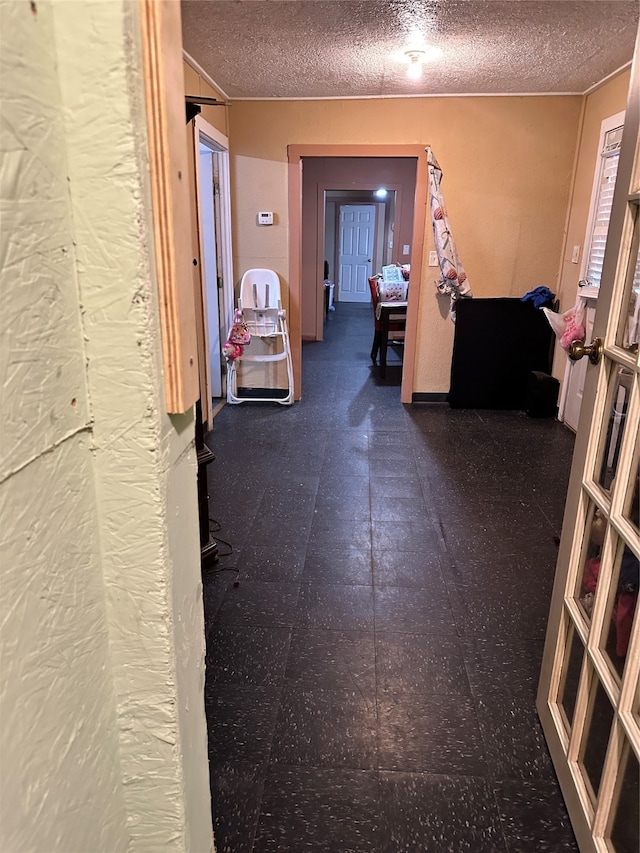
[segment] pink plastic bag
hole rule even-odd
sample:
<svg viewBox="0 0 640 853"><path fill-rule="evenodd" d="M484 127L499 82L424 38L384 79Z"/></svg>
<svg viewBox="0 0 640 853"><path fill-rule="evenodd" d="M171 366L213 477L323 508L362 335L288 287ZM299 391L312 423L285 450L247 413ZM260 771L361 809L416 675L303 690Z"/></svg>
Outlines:
<svg viewBox="0 0 640 853"><path fill-rule="evenodd" d="M228 341L235 345L245 346L251 343L251 337L249 332L242 311L237 308L234 314L233 324L228 337Z"/></svg>
<svg viewBox="0 0 640 853"><path fill-rule="evenodd" d="M561 346L565 351L569 350L572 342L576 340L584 341L586 333L586 327L585 323L586 313L586 302L584 298L579 296L574 306L570 309L561 314L556 313L547 308L542 308Z"/></svg>

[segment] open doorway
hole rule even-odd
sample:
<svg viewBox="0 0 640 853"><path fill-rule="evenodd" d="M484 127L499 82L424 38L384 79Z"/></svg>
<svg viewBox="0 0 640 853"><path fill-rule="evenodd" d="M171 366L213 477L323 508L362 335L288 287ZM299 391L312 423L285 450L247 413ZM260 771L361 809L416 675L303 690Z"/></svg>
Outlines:
<svg viewBox="0 0 640 853"><path fill-rule="evenodd" d="M201 370L202 395L215 406L226 394L226 371L221 349L232 320L234 301L231 238L228 139L198 115L194 123L194 151L199 251L203 322L201 351L203 364Z"/></svg>
<svg viewBox="0 0 640 853"><path fill-rule="evenodd" d="M395 248L403 252L407 246L407 256L397 259L401 264L408 261L420 280L423 263L428 182L425 149L423 145L293 145L288 146L288 181L290 234L289 249L289 299L291 339L297 400L302 395L302 338L309 329L314 339L321 340L324 299L324 191L337 188L374 190L383 180L387 187L396 191ZM412 400L420 294L420 286L409 288L401 401L408 404ZM380 172L380 167L391 167L399 162L409 162L414 172L409 186L395 185ZM372 164L368 179L363 185L356 182L352 167L366 168L366 164ZM321 171L315 187L306 185L310 170L315 165ZM331 179L331 168L338 163L342 168L336 179ZM375 160L382 161L379 168Z"/></svg>
<svg viewBox="0 0 640 853"><path fill-rule="evenodd" d="M417 157L304 157L302 173L302 245L301 332L303 340L322 340L324 320L324 263L326 259L328 227L336 229L337 256L334 250L334 270L337 274L336 301L369 301L368 276L382 271L374 268L374 248L378 248L379 256L389 262L402 264L410 262L414 232L414 212L416 189ZM391 202L384 202L386 220L389 213L387 252L380 252L380 245L375 246L377 216L372 217L371 243L367 243L368 251L360 257L340 250L349 249L354 240L344 234L354 234L354 218L347 223L340 220L340 208L371 207L375 192L383 186L393 199L393 221L391 221ZM329 222L327 204L333 204L333 226ZM346 260L343 270L339 268L340 253ZM367 261L369 274L365 276ZM355 265L357 272L350 272ZM341 230L343 242L340 246Z"/></svg>

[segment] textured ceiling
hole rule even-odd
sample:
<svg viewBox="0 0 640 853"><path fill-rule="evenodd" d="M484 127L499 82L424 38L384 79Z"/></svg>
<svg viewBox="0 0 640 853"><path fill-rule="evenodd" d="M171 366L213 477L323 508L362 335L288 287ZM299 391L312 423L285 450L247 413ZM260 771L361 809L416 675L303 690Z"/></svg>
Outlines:
<svg viewBox="0 0 640 853"><path fill-rule="evenodd" d="M228 98L281 98L374 97L435 94L582 93L631 60L640 8L637 0L541 0L359 0L182 0L184 50L207 72ZM443 49L442 58L425 63L421 80L409 80L404 52L416 39Z"/></svg>

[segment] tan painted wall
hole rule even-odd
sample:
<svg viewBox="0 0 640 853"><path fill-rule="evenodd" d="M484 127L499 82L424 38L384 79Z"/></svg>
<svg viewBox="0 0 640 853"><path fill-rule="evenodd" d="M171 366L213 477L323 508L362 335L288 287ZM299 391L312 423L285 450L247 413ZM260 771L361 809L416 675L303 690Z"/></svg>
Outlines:
<svg viewBox="0 0 640 853"><path fill-rule="evenodd" d="M541 283L553 287L556 281L563 237L581 106L580 97L559 97L450 98L282 102L235 102L228 113L232 161L234 267L238 273L252 266L271 266L288 282L287 144L430 144L444 171L442 186L456 243L476 296L519 296ZM448 390L453 328L447 314L446 300L435 295L433 270L425 266L422 272L419 333L414 384L414 392L443 392ZM275 227L261 230L255 223L255 212L263 208L276 211ZM428 222L425 261L434 242Z"/></svg>
<svg viewBox="0 0 640 853"><path fill-rule="evenodd" d="M0 849L15 852L114 853L118 851L210 851L212 843L203 698L204 650L193 415L171 418L164 413L160 328L154 272L144 106L137 4L124 2L39 3L4 3L2 35L2 289L2 430L0 474L2 620L0 630L3 678L0 689L0 751L2 767Z"/></svg>
<svg viewBox="0 0 640 853"><path fill-rule="evenodd" d="M566 240L562 253L557 286L561 311L568 309L575 302L583 257L585 238L594 176L598 154L598 146L602 120L626 109L630 74L628 69L597 89L585 98L584 113L577 152L574 182L567 221ZM566 354L557 346L554 362L554 373L559 379L563 379L566 363ZM571 260L572 250L575 245L580 246L580 263L574 264Z"/></svg>

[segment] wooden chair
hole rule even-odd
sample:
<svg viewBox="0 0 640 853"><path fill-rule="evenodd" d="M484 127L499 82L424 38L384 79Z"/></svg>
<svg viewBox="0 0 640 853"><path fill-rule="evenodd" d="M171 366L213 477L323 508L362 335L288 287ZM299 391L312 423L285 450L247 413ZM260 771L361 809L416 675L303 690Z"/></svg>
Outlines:
<svg viewBox="0 0 640 853"><path fill-rule="evenodd" d="M377 307L379 299L377 281L374 277L368 279L371 293L374 315L374 336L371 354L371 360L376 365L378 353L382 348L381 357L381 372L384 376L384 371L386 359L386 344L390 341L404 345L406 321L392 322L388 323L387 340L383 348L381 346L382 342L383 328L382 320L377 317Z"/></svg>

